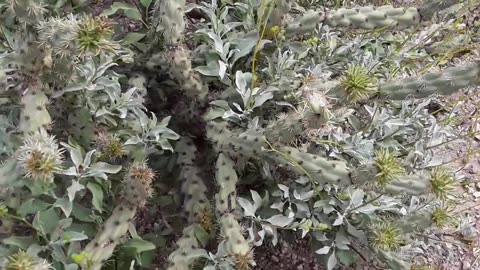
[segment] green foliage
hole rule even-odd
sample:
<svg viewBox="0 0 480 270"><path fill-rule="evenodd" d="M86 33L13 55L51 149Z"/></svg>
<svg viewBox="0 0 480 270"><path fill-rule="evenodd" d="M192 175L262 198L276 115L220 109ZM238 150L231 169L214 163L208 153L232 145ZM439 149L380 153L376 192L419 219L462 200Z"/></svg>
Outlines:
<svg viewBox="0 0 480 270"><path fill-rule="evenodd" d="M480 67L477 59L463 66L451 66L452 52L464 52L474 33L456 17L471 11L469 4L434 0L417 7L395 8L391 6L316 8L321 1L253 0L189 3L171 0L141 1L141 10L129 4L115 3L95 17L83 1L7 0L0 9L0 103L0 267L13 270L141 268L245 270L255 268L255 248L269 241L275 246L288 230L302 238L309 234L313 253L330 269L353 263L357 257L355 246L365 247L360 253L390 269L410 269L416 246L423 245L433 228L438 229L457 223L463 232L476 233L470 221L454 218L450 205L455 196L457 178L435 155L436 148L471 134L458 134L451 125L443 124L429 110L438 95L448 95L479 84ZM144 27L127 35L111 23L122 15ZM166 257L170 265L152 266L154 253Z"/></svg>

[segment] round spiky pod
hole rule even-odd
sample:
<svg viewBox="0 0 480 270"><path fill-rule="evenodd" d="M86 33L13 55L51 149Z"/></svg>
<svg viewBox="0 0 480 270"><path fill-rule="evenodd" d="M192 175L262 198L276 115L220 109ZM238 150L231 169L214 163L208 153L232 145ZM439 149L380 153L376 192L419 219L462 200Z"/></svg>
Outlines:
<svg viewBox="0 0 480 270"><path fill-rule="evenodd" d="M114 44L110 40L113 31L107 18L105 17L91 17L89 16L82 19L79 24L79 27L76 39L81 55L85 55L89 53L96 55L103 51L112 51L114 48Z"/></svg>
<svg viewBox="0 0 480 270"><path fill-rule="evenodd" d="M96 146L97 150L96 154L99 159L105 161L114 162L123 157L127 153L124 145L118 136L114 134L113 135L104 130L100 130L96 136Z"/></svg>
<svg viewBox="0 0 480 270"><path fill-rule="evenodd" d="M404 241L402 236L403 232L394 224L390 222L384 221L372 224L369 229L370 230L369 243L373 248L382 250L387 251L394 251L400 248Z"/></svg>
<svg viewBox="0 0 480 270"><path fill-rule="evenodd" d="M454 178L452 176L447 170L440 168L436 167L430 174L430 176L432 192L440 199L446 199L450 193L454 190L455 184Z"/></svg>
<svg viewBox="0 0 480 270"><path fill-rule="evenodd" d="M405 174L405 169L397 159L394 154L386 149L381 149L377 151L376 150L375 155L374 164L377 170L377 173L375 177L376 181L382 186L386 186L389 183L396 179L400 176Z"/></svg>
<svg viewBox="0 0 480 270"><path fill-rule="evenodd" d="M137 207L142 207L145 205L146 201L151 195L153 190L151 186L152 181L155 177L154 171L144 162L134 162L130 167L127 174L125 175L124 184L124 199L129 203Z"/></svg>
<svg viewBox="0 0 480 270"><path fill-rule="evenodd" d="M5 261L2 269L9 270L48 270L54 268L50 264L43 260L40 260L20 249L16 254L10 256Z"/></svg>
<svg viewBox="0 0 480 270"><path fill-rule="evenodd" d="M432 220L435 225L440 228L444 227L446 225L450 222L452 218L449 214L448 208L446 207L435 207L432 212Z"/></svg>
<svg viewBox="0 0 480 270"><path fill-rule="evenodd" d="M36 180L52 180L53 174L62 171L63 154L63 150L60 149L54 137L47 134L45 130L40 130L40 132L31 134L24 138L24 142L18 151L18 155L17 159L20 163L26 177Z"/></svg>
<svg viewBox="0 0 480 270"><path fill-rule="evenodd" d="M377 92L376 83L374 76L370 75L368 71L362 66L355 64L351 64L348 68L340 82L341 86L345 92L344 97L348 102L355 103L367 100Z"/></svg>
<svg viewBox="0 0 480 270"><path fill-rule="evenodd" d="M35 260L31 255L26 252L22 250L20 250L15 254L10 256L7 260L5 269L8 270L34 270Z"/></svg>

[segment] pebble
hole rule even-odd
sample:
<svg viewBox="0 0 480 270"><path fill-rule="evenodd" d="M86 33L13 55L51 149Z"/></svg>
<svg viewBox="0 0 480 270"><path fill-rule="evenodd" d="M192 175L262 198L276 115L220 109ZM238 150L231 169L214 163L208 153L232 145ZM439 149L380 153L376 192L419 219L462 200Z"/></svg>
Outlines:
<svg viewBox="0 0 480 270"><path fill-rule="evenodd" d="M272 261L276 262L277 263L280 261L278 257L274 255L272 256L271 257Z"/></svg>
<svg viewBox="0 0 480 270"><path fill-rule="evenodd" d="M463 265L462 270L467 270L471 268L471 264L468 262L464 262Z"/></svg>
<svg viewBox="0 0 480 270"><path fill-rule="evenodd" d="M473 197L478 198L480 197L480 191L476 191L478 192L474 192L473 195L472 193Z"/></svg>

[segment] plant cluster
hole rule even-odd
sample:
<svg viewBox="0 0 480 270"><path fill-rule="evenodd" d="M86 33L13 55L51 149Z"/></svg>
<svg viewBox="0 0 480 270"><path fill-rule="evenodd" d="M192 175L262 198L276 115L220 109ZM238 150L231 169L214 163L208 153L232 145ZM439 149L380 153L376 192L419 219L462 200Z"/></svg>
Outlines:
<svg viewBox="0 0 480 270"><path fill-rule="evenodd" d="M18 270L132 269L149 268L160 249L170 250L168 270L254 269L256 248L268 241L276 245L287 230L311 241L313 253L330 269L362 259L389 269L414 269L411 258L429 234L449 226L467 238L477 232L468 223L453 214L458 178L435 154L436 148L477 133L459 134L452 125L442 124L430 108L442 96L480 85L480 62L476 60L463 66L449 66L449 59L475 50L478 28L468 17L478 3L430 0L418 7L366 6L339 7L339 3L284 0L199 1L187 4L185 0L141 0L138 7L117 1L99 16L89 13L89 1L41 0L6 0L0 3L0 248L1 269ZM139 32L122 33L114 20L120 16L143 25ZM160 208L147 232L135 225L151 208ZM168 246L165 239L175 240Z"/></svg>

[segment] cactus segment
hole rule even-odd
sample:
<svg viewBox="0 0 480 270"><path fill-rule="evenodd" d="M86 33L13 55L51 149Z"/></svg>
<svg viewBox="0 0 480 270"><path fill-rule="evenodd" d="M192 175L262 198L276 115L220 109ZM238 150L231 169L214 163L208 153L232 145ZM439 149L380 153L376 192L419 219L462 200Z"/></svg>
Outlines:
<svg viewBox="0 0 480 270"><path fill-rule="evenodd" d="M400 193L417 196L419 195L428 193L430 190L430 181L428 177L426 177L415 175L410 175L406 176L400 176L390 182L385 186L385 190L390 193L395 194L402 194Z"/></svg>
<svg viewBox="0 0 480 270"><path fill-rule="evenodd" d="M46 108L48 102L48 98L43 92L38 89L32 88L21 98L21 103L23 107L21 111L19 127L18 127L21 132L27 133L34 132L42 128L48 127L51 122L51 118Z"/></svg>
<svg viewBox="0 0 480 270"><path fill-rule="evenodd" d="M192 224L184 229L182 236L176 243L178 248L167 257L171 265L166 270L190 270L192 265L194 264L196 260L207 255L206 251L200 248L200 244L195 235L196 231L201 229L198 224Z"/></svg>
<svg viewBox="0 0 480 270"><path fill-rule="evenodd" d="M436 12L444 10L460 2L461 1L455 0L427 0L423 3L422 7L419 8L421 16L426 19L431 19L434 15Z"/></svg>
<svg viewBox="0 0 480 270"><path fill-rule="evenodd" d="M221 153L218 158L216 164L216 180L219 187L219 190L215 197L216 199L216 209L221 213L225 213L234 210L236 207L236 202L237 198L236 193L236 185L238 181L238 178L234 168L234 162L230 158L225 155Z"/></svg>
<svg viewBox="0 0 480 270"><path fill-rule="evenodd" d="M269 28L276 26L282 26L284 22L285 16L287 15L291 8L291 0L275 0L274 5L275 3L275 6L269 18L268 25Z"/></svg>
<svg viewBox="0 0 480 270"><path fill-rule="evenodd" d="M208 200L207 193L207 188L200 176L200 170L195 163L197 150L191 139L187 137L183 137L177 142L175 151L178 153L177 160L180 170L179 178L182 182L181 190L184 195L183 207L188 216L188 221L191 223L199 222L206 231L210 231L211 224L202 223L202 217L209 216L211 207Z"/></svg>
<svg viewBox="0 0 480 270"><path fill-rule="evenodd" d="M151 196L152 192L152 186L151 188L152 181L155 177L155 174L152 169L148 167L145 163L141 162L136 162L132 164L124 178L124 186L123 193L124 197L123 199L130 204L136 207L143 207L145 204L147 199Z"/></svg>
<svg viewBox="0 0 480 270"><path fill-rule="evenodd" d="M250 246L248 242L242 234L242 229L238 222L232 214L226 214L222 216L220 221L221 225L221 233L225 240L224 243L225 251L231 256L236 268L240 270L245 270L250 269L249 265L251 264L252 256L252 251Z"/></svg>
<svg viewBox="0 0 480 270"><path fill-rule="evenodd" d="M80 265L83 267L91 266L87 269L100 270L104 262L111 257L119 241L128 231L128 224L134 217L136 212L136 208L128 203L122 202L114 209L111 216L106 220L93 240L84 248L83 252L89 255L87 257Z"/></svg>
<svg viewBox="0 0 480 270"><path fill-rule="evenodd" d="M245 158L257 157L262 151L262 149L265 145L263 133L260 129L249 129L243 132L239 132L230 130L225 122L220 122L210 121L207 125L207 137L213 144L215 151L224 153L225 154L232 158Z"/></svg>
<svg viewBox="0 0 480 270"><path fill-rule="evenodd" d="M342 8L328 14L327 13L326 22L329 26L336 27L348 27L359 28L368 30L390 26L396 26L403 28L419 24L420 16L418 10L415 8L397 8L387 5L376 8L369 6L356 9L348 9Z"/></svg>
<svg viewBox="0 0 480 270"><path fill-rule="evenodd" d="M310 176L314 181L321 184L330 183L336 183L344 185L348 185L351 184L350 170L344 162L340 161L328 160L322 157L304 152L301 152L295 148L291 147L282 147L277 150L283 154L271 153L269 156L274 160L281 164L284 164L295 172L300 175ZM306 171L308 175L304 175Z"/></svg>
<svg viewBox="0 0 480 270"><path fill-rule="evenodd" d="M386 98L393 100L403 100L409 97L420 98L426 97L433 94L444 95L450 95L461 89L471 85L476 85L480 84L480 62L468 66L454 67L449 68L437 73L430 73L414 78L408 78L401 80L387 83L379 88L380 96Z"/></svg>
<svg viewBox="0 0 480 270"><path fill-rule="evenodd" d="M182 40L185 27L184 16L186 0L160 0L155 2L155 4L153 8L152 25L153 26L150 34L153 38L157 33L161 33L163 40L166 45L175 45L179 44Z"/></svg>
<svg viewBox="0 0 480 270"><path fill-rule="evenodd" d="M193 70L190 57L190 51L180 47L178 47L165 53L154 54L147 62L147 68L152 70L159 69L168 74L170 78L177 81L187 97L204 101L208 92L208 87L202 83L200 75Z"/></svg>

